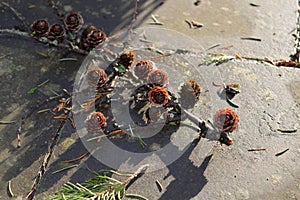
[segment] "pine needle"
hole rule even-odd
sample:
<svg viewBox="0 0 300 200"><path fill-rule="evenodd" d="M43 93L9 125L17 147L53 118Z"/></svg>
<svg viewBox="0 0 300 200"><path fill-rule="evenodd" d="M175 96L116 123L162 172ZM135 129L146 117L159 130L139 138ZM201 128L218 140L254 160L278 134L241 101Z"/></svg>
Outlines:
<svg viewBox="0 0 300 200"><path fill-rule="evenodd" d="M66 170L79 166L78 164L74 164L76 165L71 165L63 168L55 171L51 173L53 174L52 175Z"/></svg>
<svg viewBox="0 0 300 200"><path fill-rule="evenodd" d="M135 198L143 200L148 200L148 199L140 195L136 194L127 194L124 196L131 198Z"/></svg>
<svg viewBox="0 0 300 200"><path fill-rule="evenodd" d="M81 184L79 183L73 184L75 183L68 182L64 185L62 189L58 191L54 196L50 196L50 200L63 200L67 199L92 200L100 199L98 200L120 200L124 197L131 197L140 199L147 200L147 198L137 194L126 194L126 189L138 178L143 175L148 167L148 165L142 165L136 172L132 174L124 174L117 172L113 170L104 170L100 172L106 172L102 175L98 174L92 178ZM106 175L107 173L114 174L118 176L130 176L124 182L120 181L116 179Z"/></svg>

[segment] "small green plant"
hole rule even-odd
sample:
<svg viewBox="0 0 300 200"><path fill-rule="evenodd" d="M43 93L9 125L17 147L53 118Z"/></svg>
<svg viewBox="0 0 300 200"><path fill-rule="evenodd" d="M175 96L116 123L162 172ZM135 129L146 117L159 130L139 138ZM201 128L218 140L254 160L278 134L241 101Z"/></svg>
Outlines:
<svg viewBox="0 0 300 200"><path fill-rule="evenodd" d="M103 171L92 178L81 184L79 183L75 183L68 182L64 185L62 189L58 191L54 196L50 196L50 200L110 200L120 200L124 197L131 197L136 199L140 199L147 200L147 198L137 194L130 194L125 192L131 184L140 177L144 174L148 167L148 165L142 165L136 172L132 174L125 174L119 173L113 170L107 170ZM110 176L112 175L120 176L125 177L129 177L123 181L120 181Z"/></svg>
<svg viewBox="0 0 300 200"><path fill-rule="evenodd" d="M235 56L226 55L222 54L208 54L208 56L204 59L204 63L202 64L209 65L215 63L217 65L227 62L230 60L235 59Z"/></svg>

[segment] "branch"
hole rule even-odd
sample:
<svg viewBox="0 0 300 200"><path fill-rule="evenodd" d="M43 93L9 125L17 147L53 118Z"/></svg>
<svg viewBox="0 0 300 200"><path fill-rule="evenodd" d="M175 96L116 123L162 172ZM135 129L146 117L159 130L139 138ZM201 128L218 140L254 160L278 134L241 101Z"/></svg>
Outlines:
<svg viewBox="0 0 300 200"><path fill-rule="evenodd" d="M31 200L33 199L38 188L39 184L45 173L50 160L53 153L55 149L57 142L58 142L61 135L62 128L63 128L68 118L71 111L72 110L66 110L65 116L66 117L62 119L60 124L56 131L55 135L47 153L44 158L44 159L35 179L30 192L27 194L26 199Z"/></svg>
<svg viewBox="0 0 300 200"><path fill-rule="evenodd" d="M20 31L13 29L0 29L0 34L10 34L17 35L23 37L29 38L31 37L29 33L27 32Z"/></svg>
<svg viewBox="0 0 300 200"><path fill-rule="evenodd" d="M196 124L196 125L200 127L201 124L203 128L204 127L206 128L203 130L209 131L207 130L214 131L215 129L213 127L208 124L205 123L204 120L199 119L198 117L186 110L182 108L181 108L184 114L186 114L186 115L190 121L191 121ZM206 125L203 125L204 124Z"/></svg>
<svg viewBox="0 0 300 200"><path fill-rule="evenodd" d="M201 131L200 134L201 137L204 137L210 140L219 140L221 136L221 133L214 128L210 123L206 123L205 121L200 119L196 116L188 111L182 108L181 109L185 115L186 115L188 119L199 127ZM222 137L230 137L227 135L222 135Z"/></svg>
<svg viewBox="0 0 300 200"><path fill-rule="evenodd" d="M17 11L11 6L6 2L1 2L2 5L10 9L14 14L17 18L18 19L24 24L22 25L26 25L25 17L22 16L21 13L20 13Z"/></svg>
<svg viewBox="0 0 300 200"><path fill-rule="evenodd" d="M133 28L133 26L136 20L137 20L137 16L138 12L137 10L138 8L138 4L139 0L135 0L134 12L133 15L132 20L129 27L128 31L131 32Z"/></svg>
<svg viewBox="0 0 300 200"><path fill-rule="evenodd" d="M144 164L146 165L142 165L140 168L136 169L138 170L123 182L126 186L126 190L139 178L144 175L149 166L149 164Z"/></svg>
<svg viewBox="0 0 300 200"><path fill-rule="evenodd" d="M43 38L34 38L30 33L17 30L13 29L0 29L0 34L10 34L15 35L26 38L33 38L37 40L39 42L44 44L51 45L55 46L59 48L68 49L70 51L83 55L88 55L89 52L82 49L76 48L72 48L71 45L63 44L56 44L52 43L46 39L46 40L41 39Z"/></svg>

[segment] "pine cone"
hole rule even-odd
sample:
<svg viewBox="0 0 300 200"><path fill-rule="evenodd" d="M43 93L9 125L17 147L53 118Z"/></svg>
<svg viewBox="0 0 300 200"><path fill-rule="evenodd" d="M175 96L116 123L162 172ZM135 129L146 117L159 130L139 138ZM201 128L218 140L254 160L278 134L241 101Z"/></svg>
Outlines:
<svg viewBox="0 0 300 200"><path fill-rule="evenodd" d="M86 36L87 37L82 38L82 39L81 43L83 44L83 48L87 50L90 50L94 48L98 45L102 43L106 40L106 34L102 30L96 29L95 30L91 30Z"/></svg>
<svg viewBox="0 0 300 200"><path fill-rule="evenodd" d="M86 78L89 85L96 88L96 87L100 87L105 83L107 76L104 70L100 68L94 68L90 69L87 73Z"/></svg>
<svg viewBox="0 0 300 200"><path fill-rule="evenodd" d="M155 86L155 87L151 89L148 93L149 100L152 104L157 106L162 105L166 105L168 103L169 99L169 94L167 90L162 87L158 86Z"/></svg>
<svg viewBox="0 0 300 200"><path fill-rule="evenodd" d="M135 55L132 50L124 50L120 56L119 61L118 63L125 66L127 70L129 70L131 66L135 59Z"/></svg>
<svg viewBox="0 0 300 200"><path fill-rule="evenodd" d="M147 81L148 76L149 72L153 70L153 63L151 61L147 60L139 60L136 64L134 70L134 74L142 81Z"/></svg>
<svg viewBox="0 0 300 200"><path fill-rule="evenodd" d="M96 133L103 132L105 128L107 125L105 116L100 112L94 112L89 115L88 114L86 121L85 119L85 124L86 128L89 133Z"/></svg>
<svg viewBox="0 0 300 200"><path fill-rule="evenodd" d="M228 108L224 109L222 109L217 111L213 118L214 124L221 132L231 132L237 129L238 125L239 119L238 115L232 110Z"/></svg>
<svg viewBox="0 0 300 200"><path fill-rule="evenodd" d="M59 24L54 24L50 26L50 28L49 32L47 36L48 39L53 41L56 40L60 42L62 42L64 40L65 36L65 31L64 27Z"/></svg>
<svg viewBox="0 0 300 200"><path fill-rule="evenodd" d="M79 13L75 12L71 12L69 13L65 16L64 23L66 30L74 32L80 31L79 30L82 26L84 23L82 16Z"/></svg>
<svg viewBox="0 0 300 200"><path fill-rule="evenodd" d="M166 87L168 84L168 76L166 72L162 70L158 69L157 70L153 70L149 73L147 78L147 82L151 84L157 84L163 87Z"/></svg>
<svg viewBox="0 0 300 200"><path fill-rule="evenodd" d="M43 19L40 19L35 21L30 25L30 29L34 36L39 37L46 36L48 34L49 28L49 24L47 20Z"/></svg>

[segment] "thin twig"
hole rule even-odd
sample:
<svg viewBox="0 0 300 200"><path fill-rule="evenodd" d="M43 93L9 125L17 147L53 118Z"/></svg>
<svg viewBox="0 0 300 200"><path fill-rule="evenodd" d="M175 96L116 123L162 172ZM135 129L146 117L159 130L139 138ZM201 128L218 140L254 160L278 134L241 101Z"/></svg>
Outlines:
<svg viewBox="0 0 300 200"><path fill-rule="evenodd" d="M18 35L18 36L30 38L30 34L27 32L25 32L13 29L0 29L0 34L9 34Z"/></svg>
<svg viewBox="0 0 300 200"><path fill-rule="evenodd" d="M191 21L187 19L185 19L185 22L188 23L189 27L192 28L193 28L193 25Z"/></svg>
<svg viewBox="0 0 300 200"><path fill-rule="evenodd" d="M133 28L135 21L136 23L138 12L138 6L139 0L135 0L134 12L133 15L132 20L129 27L128 31L131 32Z"/></svg>
<svg viewBox="0 0 300 200"><path fill-rule="evenodd" d="M17 123L15 122L17 121L0 121L0 125L4 125Z"/></svg>
<svg viewBox="0 0 300 200"><path fill-rule="evenodd" d="M259 38L249 37L244 37L239 39L246 40L259 41L263 41Z"/></svg>
<svg viewBox="0 0 300 200"><path fill-rule="evenodd" d="M159 21L156 17L155 15L151 15L151 19L154 21L148 24L157 25L163 25L163 23L159 22Z"/></svg>
<svg viewBox="0 0 300 200"><path fill-rule="evenodd" d="M185 115L186 115L188 119L198 126L199 128L203 128L203 130L200 130L204 133L202 134L206 134L208 130L211 131L215 131L214 127L213 127L209 124L204 122L204 121L200 119L196 116L188 111L184 109L181 109Z"/></svg>
<svg viewBox="0 0 300 200"><path fill-rule="evenodd" d="M58 60L59 62L70 61L78 61L78 59L76 58L62 58Z"/></svg>
<svg viewBox="0 0 300 200"><path fill-rule="evenodd" d="M24 123L25 118L22 118L20 122L20 124L16 132L17 138L17 148L20 148L21 146L21 141L22 127Z"/></svg>
<svg viewBox="0 0 300 200"><path fill-rule="evenodd" d="M231 141L233 141L232 140L229 135L225 132L221 132L216 129L210 121L205 122L205 121L200 119L196 116L188 111L182 108L181 109L182 113L186 115L187 118L197 126L200 130L200 137L203 137L212 141L220 141L220 139Z"/></svg>
<svg viewBox="0 0 300 200"><path fill-rule="evenodd" d="M126 189L128 189L128 187L129 187L140 177L145 174L145 173L149 166L149 164L144 164L146 165L142 165L139 169L138 167L137 171L124 181L124 182L122 183L126 185Z"/></svg>
<svg viewBox="0 0 300 200"><path fill-rule="evenodd" d="M297 129L282 129L278 128L277 131L280 131L282 133L293 133L297 132Z"/></svg>
<svg viewBox="0 0 300 200"><path fill-rule="evenodd" d="M231 100L226 93L226 102L231 106L235 108L239 108L239 106L231 101Z"/></svg>
<svg viewBox="0 0 300 200"><path fill-rule="evenodd" d="M212 82L213 86L220 87L222 86L225 87L225 83L220 83Z"/></svg>
<svg viewBox="0 0 300 200"><path fill-rule="evenodd" d="M260 5L252 3L249 3L250 6L256 7L260 7Z"/></svg>
<svg viewBox="0 0 300 200"><path fill-rule="evenodd" d="M203 27L203 24L197 21L193 20L190 21L194 28L197 29L195 28L199 28Z"/></svg>
<svg viewBox="0 0 300 200"><path fill-rule="evenodd" d="M277 157L280 156L285 153L290 149L288 148L283 151L276 154L275 153L275 157L276 155Z"/></svg>
<svg viewBox="0 0 300 200"><path fill-rule="evenodd" d="M9 180L8 183L7 189L9 197L15 197L14 193L12 192L11 185L11 180Z"/></svg>
<svg viewBox="0 0 300 200"><path fill-rule="evenodd" d="M265 151L267 149L265 148L251 148L253 149L248 149L248 151Z"/></svg>
<svg viewBox="0 0 300 200"><path fill-rule="evenodd" d="M17 18L18 19L22 22L22 24L26 26L25 16L24 18L21 14L22 13L20 13L17 11L11 6L6 2L1 2L1 4L10 9L14 14Z"/></svg>
<svg viewBox="0 0 300 200"><path fill-rule="evenodd" d="M211 46L208 48L206 49L209 50L210 50L217 47L221 45L221 43L216 43L218 44L215 44Z"/></svg>
<svg viewBox="0 0 300 200"><path fill-rule="evenodd" d="M52 110L49 108L46 109L43 109L36 112L38 113L42 113L47 112Z"/></svg>
<svg viewBox="0 0 300 200"><path fill-rule="evenodd" d="M32 94L36 92L39 88L48 83L50 80L49 79L45 81L40 84L39 84L36 86L32 88L26 93L31 94Z"/></svg>
<svg viewBox="0 0 300 200"><path fill-rule="evenodd" d="M66 110L65 114L65 118L62 119L60 124L55 133L52 143L51 143L48 151L44 158L44 159L37 174L31 189L29 193L28 193L26 197L28 200L32 200L33 199L38 188L39 184L45 173L50 160L56 146L60 138L62 129L64 126L70 114L71 110Z"/></svg>
<svg viewBox="0 0 300 200"><path fill-rule="evenodd" d="M21 126L20 126L17 131L17 142L18 140L17 144L17 148L20 148L21 146Z"/></svg>
<svg viewBox="0 0 300 200"><path fill-rule="evenodd" d="M61 169L55 170L57 171L52 172L52 175L58 173L72 168L80 166L77 164L73 164L75 165L72 165L65 167Z"/></svg>
<svg viewBox="0 0 300 200"><path fill-rule="evenodd" d="M82 159L90 154L91 153L87 152L82 155L76 158L69 160L63 161L61 162L67 163L74 162Z"/></svg>
<svg viewBox="0 0 300 200"><path fill-rule="evenodd" d="M42 40L35 38L38 42L45 44L56 46L56 47L61 48L68 49L70 51L80 54L84 55L88 55L89 52L82 49L77 48L73 48L68 45L64 44L59 44L55 45L47 41ZM19 36L27 38L33 38L30 33L16 30L14 29L0 29L0 34L10 34Z"/></svg>
<svg viewBox="0 0 300 200"><path fill-rule="evenodd" d="M161 183L157 180L155 182L160 193L163 189L163 187Z"/></svg>

